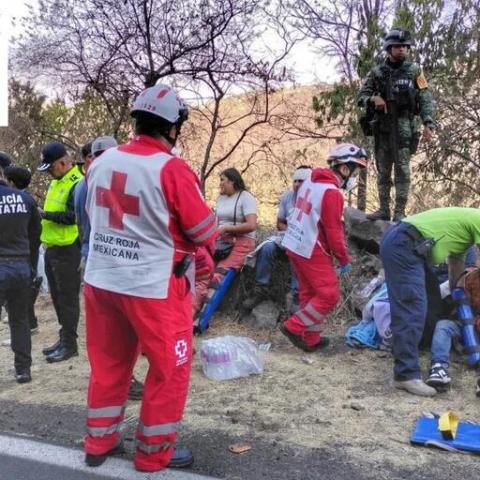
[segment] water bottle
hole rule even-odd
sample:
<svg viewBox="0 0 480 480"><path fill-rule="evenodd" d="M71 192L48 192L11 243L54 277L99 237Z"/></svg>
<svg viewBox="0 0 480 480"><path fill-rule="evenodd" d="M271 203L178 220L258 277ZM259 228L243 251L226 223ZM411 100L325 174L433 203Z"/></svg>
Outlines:
<svg viewBox="0 0 480 480"><path fill-rule="evenodd" d="M457 314L462 323L462 330L465 349L467 356L469 365L473 367L477 366L480 362L480 346L478 336L475 327L475 318L471 307L466 296L465 290L459 286L453 289L451 294L453 299L457 304Z"/></svg>
<svg viewBox="0 0 480 480"><path fill-rule="evenodd" d="M200 348L201 354L201 361L204 374L209 378L215 380L226 380L262 373L264 367L265 355L269 348L270 344L257 345L257 343L251 339L243 337L225 336L203 341Z"/></svg>

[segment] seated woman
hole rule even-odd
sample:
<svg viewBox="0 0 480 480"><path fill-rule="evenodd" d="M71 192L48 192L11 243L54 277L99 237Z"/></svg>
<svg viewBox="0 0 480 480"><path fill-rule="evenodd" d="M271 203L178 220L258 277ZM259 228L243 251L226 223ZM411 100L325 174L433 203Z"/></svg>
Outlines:
<svg viewBox="0 0 480 480"><path fill-rule="evenodd" d="M231 245L231 251L221 259L216 255L214 272L210 281L208 291L204 293L197 291L198 301L211 298L226 273L232 268L240 270L243 265L246 256L254 250L257 224L257 202L255 197L247 191L241 174L234 168L229 168L220 173L220 194L216 206L216 214L218 222L219 243L228 249L227 244Z"/></svg>

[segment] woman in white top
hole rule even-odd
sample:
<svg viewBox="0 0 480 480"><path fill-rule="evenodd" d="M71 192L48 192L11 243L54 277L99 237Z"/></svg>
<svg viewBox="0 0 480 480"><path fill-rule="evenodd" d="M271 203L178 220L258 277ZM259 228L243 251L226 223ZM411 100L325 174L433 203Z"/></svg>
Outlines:
<svg viewBox="0 0 480 480"><path fill-rule="evenodd" d="M197 285L197 306L202 303L206 296L211 297L224 276L230 268L240 269L243 265L246 256L255 249L255 242L257 222L257 202L254 196L246 190L245 184L239 171L234 168L229 168L220 173L220 192L215 209L218 223L218 231L220 236L217 242L217 249L215 257L215 270L209 284L210 290L206 291Z"/></svg>

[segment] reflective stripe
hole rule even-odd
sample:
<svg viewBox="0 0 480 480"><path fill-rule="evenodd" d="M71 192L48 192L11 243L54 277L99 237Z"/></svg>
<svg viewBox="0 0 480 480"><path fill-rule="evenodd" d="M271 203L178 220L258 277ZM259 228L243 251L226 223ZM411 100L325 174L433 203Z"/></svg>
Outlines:
<svg viewBox="0 0 480 480"><path fill-rule="evenodd" d="M314 325L307 327L307 331L312 332L321 332L323 330L323 326L321 324L317 324L315 325Z"/></svg>
<svg viewBox="0 0 480 480"><path fill-rule="evenodd" d="M136 443L136 448L147 454L151 454L157 452L161 450L166 450L174 446L174 442L165 441L160 443L161 444L146 444L146 443L139 440L137 440Z"/></svg>
<svg viewBox="0 0 480 480"><path fill-rule="evenodd" d="M93 408L89 408L87 413L88 418L110 418L119 416L123 413L125 406L109 406L111 407Z"/></svg>
<svg viewBox="0 0 480 480"><path fill-rule="evenodd" d="M183 232L187 235L191 236L195 234L203 228L210 224L210 223L215 221L215 217L213 213L210 213L210 215L195 226L188 229Z"/></svg>
<svg viewBox="0 0 480 480"><path fill-rule="evenodd" d="M116 423L108 427L93 427L87 426L87 432L90 436L95 437L101 437L105 435L116 433L120 428L120 423Z"/></svg>
<svg viewBox="0 0 480 480"><path fill-rule="evenodd" d="M296 312L295 311L295 316L296 316L301 320L304 325L309 326L315 325L315 323L301 310Z"/></svg>
<svg viewBox="0 0 480 480"><path fill-rule="evenodd" d="M175 433L180 422L172 423L160 424L149 426L144 425L142 422L139 422L138 429L138 433L139 433L145 436L166 435L171 433Z"/></svg>
<svg viewBox="0 0 480 480"><path fill-rule="evenodd" d="M316 320L321 321L324 319L324 315L313 308L313 307L310 303L308 304L307 304L304 310Z"/></svg>
<svg viewBox="0 0 480 480"><path fill-rule="evenodd" d="M216 231L217 227L215 223L206 231L206 232L199 236L195 238L191 238L194 243L199 243L203 241L212 235Z"/></svg>

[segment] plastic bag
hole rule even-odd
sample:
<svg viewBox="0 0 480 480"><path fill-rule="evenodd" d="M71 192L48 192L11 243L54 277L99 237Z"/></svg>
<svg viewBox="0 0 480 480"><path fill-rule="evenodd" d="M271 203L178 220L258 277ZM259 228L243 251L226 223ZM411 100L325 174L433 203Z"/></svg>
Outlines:
<svg viewBox="0 0 480 480"><path fill-rule="evenodd" d="M204 374L209 378L215 380L227 380L247 376L251 374L258 374L263 373L266 353L270 347L270 343L258 345L255 341L246 337L224 336L203 341L201 345L201 361Z"/></svg>
<svg viewBox="0 0 480 480"><path fill-rule="evenodd" d="M49 292L49 286L45 271L45 251L43 247L44 246L41 246L39 251L39 255L37 267L37 276L42 278L42 281L40 287L40 291L43 293L48 294Z"/></svg>

